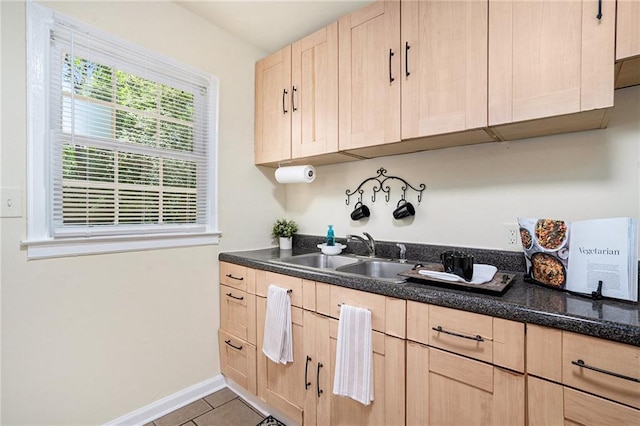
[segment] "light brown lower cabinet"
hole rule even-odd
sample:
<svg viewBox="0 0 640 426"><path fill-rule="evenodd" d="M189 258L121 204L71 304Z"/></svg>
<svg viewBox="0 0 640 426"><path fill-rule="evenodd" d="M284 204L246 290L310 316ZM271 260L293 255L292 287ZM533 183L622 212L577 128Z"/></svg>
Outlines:
<svg viewBox="0 0 640 426"><path fill-rule="evenodd" d="M256 383L257 376L256 371L256 347L228 333L221 329L218 336L219 340L221 370L223 374L231 379L250 392L256 394L257 390Z"/></svg>
<svg viewBox="0 0 640 426"><path fill-rule="evenodd" d="M238 265L221 262L220 267L220 328L218 336L219 342L221 372L253 394L257 392L256 358L255 279L255 270Z"/></svg>
<svg viewBox="0 0 640 426"><path fill-rule="evenodd" d="M266 298L257 297L257 351L257 373L258 397L281 411L292 419L301 424L303 417L304 396L303 385L305 363L304 359L304 336L303 309L293 306L291 313L292 324L293 362L285 364L275 363L268 359L262 351L264 336L264 322L266 311Z"/></svg>
<svg viewBox="0 0 640 426"><path fill-rule="evenodd" d="M338 320L314 313L305 312L305 342L307 369L304 382L306 393L304 419L304 425L343 425L347 426L366 425L405 425L405 380L405 341L373 330L372 338L374 381L374 400L367 406L349 398L333 394L338 328Z"/></svg>
<svg viewBox="0 0 640 426"><path fill-rule="evenodd" d="M523 374L510 371L485 363L413 342L407 342L407 425L525 425L525 378Z"/></svg>
<svg viewBox="0 0 640 426"><path fill-rule="evenodd" d="M463 311L389 297L273 273L221 263L221 328L219 332L220 361L223 374L302 425L558 425L639 425L640 416L640 348L547 327L528 325L521 323ZM374 379L374 402L366 406L348 398L332 395L340 303L363 307L372 311ZM291 290L294 362L285 365L272 362L262 353L267 286L273 283Z"/></svg>
<svg viewBox="0 0 640 426"><path fill-rule="evenodd" d="M640 425L640 347L634 346L537 325L527 325L528 416L530 425L556 425L577 424L589 426L612 425Z"/></svg>
<svg viewBox="0 0 640 426"><path fill-rule="evenodd" d="M531 376L527 380L528 400L528 413L529 425L534 426L565 425L610 425L614 426L631 425L638 425L640 421L640 411L627 406L551 382Z"/></svg>

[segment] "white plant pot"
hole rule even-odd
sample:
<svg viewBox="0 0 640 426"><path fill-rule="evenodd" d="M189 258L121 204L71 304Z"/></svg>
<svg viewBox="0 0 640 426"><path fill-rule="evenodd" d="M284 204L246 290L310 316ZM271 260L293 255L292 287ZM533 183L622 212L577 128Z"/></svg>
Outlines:
<svg viewBox="0 0 640 426"><path fill-rule="evenodd" d="M279 237L279 245L281 250L291 250L292 248L292 237Z"/></svg>

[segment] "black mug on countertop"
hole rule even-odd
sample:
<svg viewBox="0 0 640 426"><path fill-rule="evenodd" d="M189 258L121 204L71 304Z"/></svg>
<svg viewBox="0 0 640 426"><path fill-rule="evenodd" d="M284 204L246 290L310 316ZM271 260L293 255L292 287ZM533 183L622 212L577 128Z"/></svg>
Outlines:
<svg viewBox="0 0 640 426"><path fill-rule="evenodd" d="M355 221L365 218L370 216L370 211L368 207L361 202L360 201L356 203L355 208L351 213L351 219Z"/></svg>
<svg viewBox="0 0 640 426"><path fill-rule="evenodd" d="M398 202L397 207L393 212L393 217L396 219L401 219L406 217L415 215L415 209L413 205L405 199L402 199Z"/></svg>
<svg viewBox="0 0 640 426"><path fill-rule="evenodd" d="M443 252L440 257L445 272L451 273L459 276L468 281L472 280L473 274L474 257L461 251L451 251Z"/></svg>

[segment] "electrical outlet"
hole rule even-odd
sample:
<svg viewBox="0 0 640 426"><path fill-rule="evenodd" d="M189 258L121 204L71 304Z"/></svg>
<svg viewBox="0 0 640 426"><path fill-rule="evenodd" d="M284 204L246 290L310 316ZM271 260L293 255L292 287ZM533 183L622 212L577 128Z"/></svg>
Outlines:
<svg viewBox="0 0 640 426"><path fill-rule="evenodd" d="M519 238L519 229L516 224L504 223L503 226L504 243L504 248L512 250L517 249L522 245Z"/></svg>

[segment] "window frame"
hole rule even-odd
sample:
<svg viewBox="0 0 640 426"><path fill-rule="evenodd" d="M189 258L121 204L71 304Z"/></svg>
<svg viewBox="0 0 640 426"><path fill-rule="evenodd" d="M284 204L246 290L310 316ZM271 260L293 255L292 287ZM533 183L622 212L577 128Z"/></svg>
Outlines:
<svg viewBox="0 0 640 426"><path fill-rule="evenodd" d="M70 256L216 244L219 240L217 201L217 175L219 95L219 82L217 77L194 68L67 17L39 4L27 2L27 206L27 239L22 242L22 246L27 248L28 259ZM56 21L61 21L90 32L95 36L114 42L125 44L129 49L136 49L145 54L154 56L175 67L205 77L208 82L208 100L212 113L208 122L207 157L208 179L204 188L207 192L206 203L206 224L164 225L121 225L117 232L100 232L95 235L80 235L76 232L66 236L64 231L54 235L52 195L54 190L52 174L51 141L49 137L50 119L49 65L51 61L50 29ZM125 234L119 230L131 230Z"/></svg>

